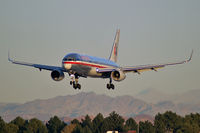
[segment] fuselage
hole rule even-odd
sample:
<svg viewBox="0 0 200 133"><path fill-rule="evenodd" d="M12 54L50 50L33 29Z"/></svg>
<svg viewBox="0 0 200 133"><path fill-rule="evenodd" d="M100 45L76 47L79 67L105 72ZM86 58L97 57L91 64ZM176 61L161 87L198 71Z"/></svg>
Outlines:
<svg viewBox="0 0 200 133"><path fill-rule="evenodd" d="M76 53L70 53L65 56L62 61L62 67L68 71L68 72L73 74L74 73L78 73L79 76L85 77L89 76L90 77L99 77L106 78L110 77L110 73L98 73L97 70L99 68L108 68L114 67L112 68L117 68L119 67L115 62L102 58L95 57L86 55L84 55Z"/></svg>

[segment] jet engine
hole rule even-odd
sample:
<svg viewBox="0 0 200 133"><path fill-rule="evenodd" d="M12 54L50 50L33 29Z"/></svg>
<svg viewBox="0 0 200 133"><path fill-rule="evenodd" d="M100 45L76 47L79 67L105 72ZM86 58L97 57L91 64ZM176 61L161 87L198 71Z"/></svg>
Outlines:
<svg viewBox="0 0 200 133"><path fill-rule="evenodd" d="M111 78L116 81L121 81L125 79L126 77L126 76L123 71L119 70L120 71L116 70L111 73Z"/></svg>
<svg viewBox="0 0 200 133"><path fill-rule="evenodd" d="M51 76L54 81L61 81L64 77L64 73L61 71L59 70L55 70L51 72Z"/></svg>

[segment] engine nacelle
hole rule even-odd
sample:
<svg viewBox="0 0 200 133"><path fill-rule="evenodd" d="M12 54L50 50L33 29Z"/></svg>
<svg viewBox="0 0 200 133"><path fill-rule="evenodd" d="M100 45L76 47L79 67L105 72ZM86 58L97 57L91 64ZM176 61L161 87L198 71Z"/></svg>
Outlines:
<svg viewBox="0 0 200 133"><path fill-rule="evenodd" d="M61 81L64 77L64 73L61 71L59 70L55 70L51 72L51 76L54 81Z"/></svg>
<svg viewBox="0 0 200 133"><path fill-rule="evenodd" d="M126 77L126 76L123 71L118 70L120 71L116 70L111 73L111 78L116 81L121 81L125 79Z"/></svg>

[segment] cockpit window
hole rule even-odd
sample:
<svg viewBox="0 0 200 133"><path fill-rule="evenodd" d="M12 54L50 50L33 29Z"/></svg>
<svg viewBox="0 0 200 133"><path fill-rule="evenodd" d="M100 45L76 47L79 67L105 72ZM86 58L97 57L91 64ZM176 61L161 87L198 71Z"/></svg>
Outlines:
<svg viewBox="0 0 200 133"><path fill-rule="evenodd" d="M66 57L62 60L65 61L76 61L76 58L70 57Z"/></svg>
<svg viewBox="0 0 200 133"><path fill-rule="evenodd" d="M64 61L76 61L80 59L78 58L80 58L78 54L69 54L65 56L63 60Z"/></svg>
<svg viewBox="0 0 200 133"><path fill-rule="evenodd" d="M75 61L75 59L70 57L66 58L67 61Z"/></svg>

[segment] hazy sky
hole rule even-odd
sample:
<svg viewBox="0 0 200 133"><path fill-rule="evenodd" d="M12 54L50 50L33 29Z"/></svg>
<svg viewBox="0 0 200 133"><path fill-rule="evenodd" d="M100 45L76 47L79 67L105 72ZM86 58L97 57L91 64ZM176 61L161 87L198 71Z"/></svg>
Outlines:
<svg viewBox="0 0 200 133"><path fill-rule="evenodd" d="M99 94L107 94L111 96L128 95L136 95L139 91L150 88L154 88L167 93L179 93L194 89L200 89L200 7L200 0L167 0L163 1L159 0L103 0L99 1L91 0L34 0L30 1L24 0L0 0L0 97L0 102L24 102L36 99L44 99L62 95L75 94L79 92L88 92L93 91ZM49 70L40 72L36 69L24 66L14 65L7 61L7 55L9 48L12 57L17 60L50 65L56 65L60 66L63 56L70 52L74 52L107 58L109 56L115 33L117 28L121 29L118 63L123 66L128 65L139 65L170 62L183 60L189 56L192 49L194 49L194 54L192 62L188 64L169 67L161 69L157 72L151 71L145 72L140 75L129 73L124 81L120 82L113 82L116 86L116 90L112 91L108 91L106 87L108 80L101 79L81 78L82 89L79 91L73 89L69 84L69 78L67 74L65 79L57 83L51 79Z"/></svg>

